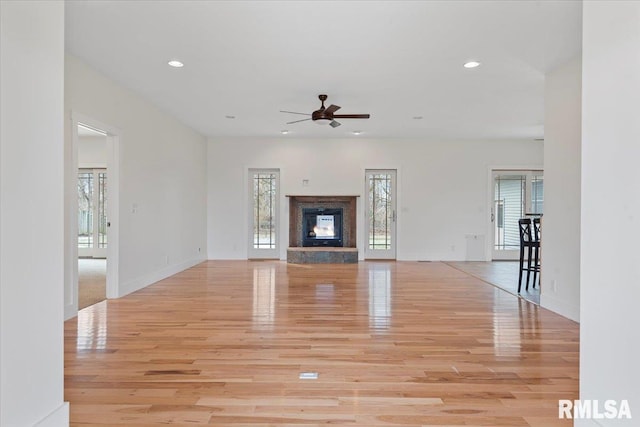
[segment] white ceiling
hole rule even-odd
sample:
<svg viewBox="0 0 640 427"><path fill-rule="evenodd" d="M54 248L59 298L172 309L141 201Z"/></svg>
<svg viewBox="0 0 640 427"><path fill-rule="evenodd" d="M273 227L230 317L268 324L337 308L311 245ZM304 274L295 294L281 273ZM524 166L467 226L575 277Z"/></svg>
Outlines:
<svg viewBox="0 0 640 427"><path fill-rule="evenodd" d="M368 138L527 139L543 138L544 74L581 52L581 1L165 1L66 1L66 49L116 81L138 93L204 135L223 136L281 137L280 130L291 130L287 138L357 138L350 133L359 129ZM319 93L329 94L327 104L341 105L340 113L371 113L371 120L342 119L340 127L319 126L310 121L289 125L284 123L305 117L281 113L279 109L309 113L319 107ZM479 68L468 70L461 65L472 58L483 63ZM186 65L179 70L166 65L169 59L178 59Z"/></svg>

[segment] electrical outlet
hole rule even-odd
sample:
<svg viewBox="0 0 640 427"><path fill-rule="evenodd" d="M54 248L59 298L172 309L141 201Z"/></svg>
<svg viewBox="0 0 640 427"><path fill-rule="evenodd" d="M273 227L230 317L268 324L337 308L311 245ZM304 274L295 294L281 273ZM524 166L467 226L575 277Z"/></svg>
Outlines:
<svg viewBox="0 0 640 427"><path fill-rule="evenodd" d="M551 282L552 291L555 293L557 292L557 282L554 278Z"/></svg>

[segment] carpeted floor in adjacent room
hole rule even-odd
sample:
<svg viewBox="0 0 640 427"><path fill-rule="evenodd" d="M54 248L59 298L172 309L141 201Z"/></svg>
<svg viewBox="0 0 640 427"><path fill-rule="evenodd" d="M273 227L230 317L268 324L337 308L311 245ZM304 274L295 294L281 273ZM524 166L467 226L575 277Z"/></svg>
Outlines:
<svg viewBox="0 0 640 427"><path fill-rule="evenodd" d="M82 309L106 299L106 259L80 258L78 261L78 309Z"/></svg>

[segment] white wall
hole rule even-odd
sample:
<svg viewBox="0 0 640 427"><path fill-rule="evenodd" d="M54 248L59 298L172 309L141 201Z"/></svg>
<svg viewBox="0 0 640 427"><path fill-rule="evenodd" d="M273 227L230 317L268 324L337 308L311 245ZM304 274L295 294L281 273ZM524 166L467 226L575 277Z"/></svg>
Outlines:
<svg viewBox="0 0 640 427"><path fill-rule="evenodd" d="M106 136L80 136L78 139L78 166L81 168L107 168L107 140Z"/></svg>
<svg viewBox="0 0 640 427"><path fill-rule="evenodd" d="M66 160L70 170L72 161L71 112L77 113L119 130L119 172L119 220L118 297L134 291L206 259L206 139L139 96L102 75L77 58L67 54L65 64L65 122ZM74 174L67 174L68 205L75 192ZM73 291L71 280L67 274L65 286L67 294ZM67 235L72 227L67 219ZM71 256L67 247L66 258Z"/></svg>
<svg viewBox="0 0 640 427"><path fill-rule="evenodd" d="M545 182L543 232L543 253L544 261L542 265L541 305L574 320L579 321L580 295L580 194L581 118L581 58L577 57L547 75L545 81L545 111L544 178Z"/></svg>
<svg viewBox="0 0 640 427"><path fill-rule="evenodd" d="M413 140L315 139L297 140L293 134L281 139L250 139L208 140L208 258L213 259L245 259L247 255L247 168L281 168L281 195L291 194L328 195L337 194L364 195L364 170L370 168L398 168L398 246L397 259L402 260L465 260L467 252L467 235L485 236L489 245L489 170L491 166L541 167L543 160L542 143L533 141L506 141L502 142L470 141L433 142ZM288 242L288 201L281 197L281 241ZM362 256L363 240L362 197L359 199L358 245ZM332 153L330 159L317 157L317 152ZM281 259L286 258L286 244L281 249ZM309 179L309 187L302 187L302 179Z"/></svg>
<svg viewBox="0 0 640 427"><path fill-rule="evenodd" d="M638 329L640 322L640 252L637 245L640 240L640 175L637 170L640 159L640 125L638 105L640 98L640 2L584 2L583 17L582 175L581 280L581 338L580 399L629 399L634 420L606 420L576 422L576 426L637 426L640 418L640 345Z"/></svg>
<svg viewBox="0 0 640 427"><path fill-rule="evenodd" d="M0 7L1 30L0 47L0 236L0 426L61 426L68 425L68 406L63 401L63 257L63 108L64 3L55 1L41 2L1 2Z"/></svg>

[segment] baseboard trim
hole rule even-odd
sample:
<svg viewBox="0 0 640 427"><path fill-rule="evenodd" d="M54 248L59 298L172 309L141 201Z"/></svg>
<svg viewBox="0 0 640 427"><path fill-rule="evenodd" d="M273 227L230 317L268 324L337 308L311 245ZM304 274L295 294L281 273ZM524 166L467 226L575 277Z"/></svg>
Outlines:
<svg viewBox="0 0 640 427"><path fill-rule="evenodd" d="M34 427L69 427L69 402L63 402L63 404L57 408L51 413L41 420L34 425Z"/></svg>
<svg viewBox="0 0 640 427"><path fill-rule="evenodd" d="M77 316L78 312L77 307L75 304L66 304L64 307L64 319L65 321Z"/></svg>
<svg viewBox="0 0 640 427"><path fill-rule="evenodd" d="M154 283L192 267L207 260L204 258L199 258L195 259L189 260L166 267L157 271L155 271L141 277L121 283L118 290L118 298L122 297L126 295L146 287Z"/></svg>
<svg viewBox="0 0 640 427"><path fill-rule="evenodd" d="M549 296L543 292L540 296L540 306L562 316L579 323L580 319L580 307L575 305L566 303L566 302L556 298Z"/></svg>

